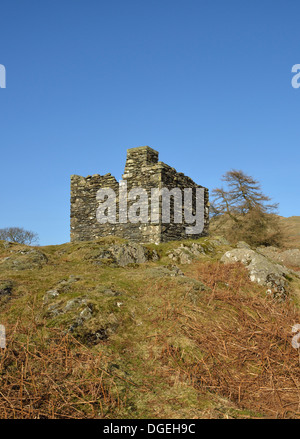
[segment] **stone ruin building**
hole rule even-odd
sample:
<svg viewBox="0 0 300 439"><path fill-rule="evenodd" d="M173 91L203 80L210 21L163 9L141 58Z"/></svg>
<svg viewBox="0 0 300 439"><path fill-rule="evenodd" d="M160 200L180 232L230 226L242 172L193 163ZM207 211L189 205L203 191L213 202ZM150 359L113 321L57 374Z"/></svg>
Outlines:
<svg viewBox="0 0 300 439"><path fill-rule="evenodd" d="M149 212L148 222L140 222L134 223L130 222L113 224L109 223L102 224L98 222L96 213L100 203L96 197L98 190L102 188L111 188L119 195L119 182L109 173L105 175L96 175L84 177L76 175L71 175L71 241L92 241L105 236L116 236L140 243L157 243L191 238L195 239L208 234L209 214L209 200L208 189L196 184L193 180L164 163L158 161L158 152L148 146L127 149L127 158L122 181L127 183L128 192L133 188L145 188L150 200L152 188L166 188L170 190L175 187L180 189L189 188L193 191L197 188L203 188L204 198L204 227L201 233L197 234L187 235L186 230L187 224L184 215L182 223L174 223L174 198L170 196L170 222L165 224L162 220L162 215L158 213L157 222L152 223ZM119 198L116 197L117 213ZM193 212L196 210L193 202ZM181 206L182 213L185 206ZM116 217L119 218L119 212Z"/></svg>

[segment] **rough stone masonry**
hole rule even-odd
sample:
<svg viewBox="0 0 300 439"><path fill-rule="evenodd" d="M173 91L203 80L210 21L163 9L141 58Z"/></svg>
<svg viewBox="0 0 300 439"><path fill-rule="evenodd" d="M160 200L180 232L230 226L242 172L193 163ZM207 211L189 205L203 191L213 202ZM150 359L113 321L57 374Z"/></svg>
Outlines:
<svg viewBox="0 0 300 439"><path fill-rule="evenodd" d="M208 234L209 218L209 198L208 189L196 184L190 177L178 172L173 168L162 162L158 162L158 152L148 146L128 149L125 169L122 180L127 183L127 190L129 191L134 188L144 188L151 199L151 190L155 188L160 189L164 188L168 189L179 188L183 193L185 188L191 188L193 192L192 205L193 213L195 213L194 191L198 188L203 188L204 194L204 228L200 234L186 235L186 228L191 225L186 222L184 214L182 224L174 220L174 199L170 196L170 222L164 223L161 213L161 201L159 207L158 219L156 223L150 220L150 211L148 222L133 222L109 224L111 223L100 224L97 219L96 213L99 206L99 202L96 197L100 188L111 188L118 196L119 192L119 182L109 173L102 176L97 174L92 176L83 177L76 175L71 175L71 241L90 241L112 235L142 243L156 243L191 238L195 239ZM182 214L184 211L184 196L182 202ZM117 196L116 203L118 213L119 201ZM128 201L130 206L134 201Z"/></svg>

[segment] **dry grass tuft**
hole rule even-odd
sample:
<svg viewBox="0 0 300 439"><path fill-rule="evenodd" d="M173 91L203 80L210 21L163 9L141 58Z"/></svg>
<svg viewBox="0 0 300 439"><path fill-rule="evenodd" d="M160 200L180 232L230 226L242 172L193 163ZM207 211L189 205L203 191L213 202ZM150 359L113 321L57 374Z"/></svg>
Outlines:
<svg viewBox="0 0 300 439"><path fill-rule="evenodd" d="M177 313L176 318L184 334L192 340L199 348L201 355L184 365L184 370L194 387L202 391L209 391L225 397L236 404L238 408L251 410L253 412L263 413L269 417L282 418L297 418L300 414L300 377L299 354L291 345L292 336L291 327L299 321L299 313L291 303L279 304L268 297L254 292L255 288L248 280L242 266L207 263L192 267L194 274L213 289L212 296L202 296L202 313L200 318L187 311ZM170 364L170 357L178 365L183 363L181 350L167 345L164 352L165 361Z"/></svg>
<svg viewBox="0 0 300 439"><path fill-rule="evenodd" d="M0 406L1 418L39 419L44 418L105 418L107 413L119 405L119 401L113 396L111 391L114 386L114 381L104 369L105 359L100 355L96 355L82 345L69 334L65 335L60 329L47 329L47 337L36 340L36 334L33 327L24 327L19 323L13 328L8 328L9 338L5 349L0 351L0 373L1 377Z"/></svg>

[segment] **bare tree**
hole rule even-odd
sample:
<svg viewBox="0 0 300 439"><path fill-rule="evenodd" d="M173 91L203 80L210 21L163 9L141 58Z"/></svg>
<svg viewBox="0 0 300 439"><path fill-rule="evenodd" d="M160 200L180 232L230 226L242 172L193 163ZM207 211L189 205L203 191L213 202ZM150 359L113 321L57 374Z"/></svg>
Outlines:
<svg viewBox="0 0 300 439"><path fill-rule="evenodd" d="M10 227L6 228L0 229L0 240L4 240L7 241L12 242L29 245L36 244L38 243L38 234L34 232L26 230L22 228L16 227Z"/></svg>
<svg viewBox="0 0 300 439"><path fill-rule="evenodd" d="M231 241L244 240L254 245L281 245L283 238L278 219L275 214L277 212L278 204L271 203L271 199L262 192L260 184L253 177L246 175L242 170L230 170L222 177L222 181L226 183L226 187L216 188L212 191L214 212L214 217L218 219L218 226L227 236Z"/></svg>
<svg viewBox="0 0 300 439"><path fill-rule="evenodd" d="M231 170L226 173L221 179L227 184L227 191L223 188L217 188L212 191L214 198L214 205L216 210L220 213L227 213L233 220L238 221L239 216L243 216L252 210L255 209L265 213L276 213L279 204L270 204L271 199L262 193L260 184L250 176L246 175L243 171Z"/></svg>

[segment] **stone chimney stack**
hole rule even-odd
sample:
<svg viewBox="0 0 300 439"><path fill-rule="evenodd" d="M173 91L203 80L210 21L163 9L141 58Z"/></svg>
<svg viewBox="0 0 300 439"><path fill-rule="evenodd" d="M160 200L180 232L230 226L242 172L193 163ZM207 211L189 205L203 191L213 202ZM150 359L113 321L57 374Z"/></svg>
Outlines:
<svg viewBox="0 0 300 439"><path fill-rule="evenodd" d="M142 146L134 148L127 149L127 156L124 173L123 178L130 178L131 176L142 172L142 166L150 166L158 163L158 152L148 146Z"/></svg>

